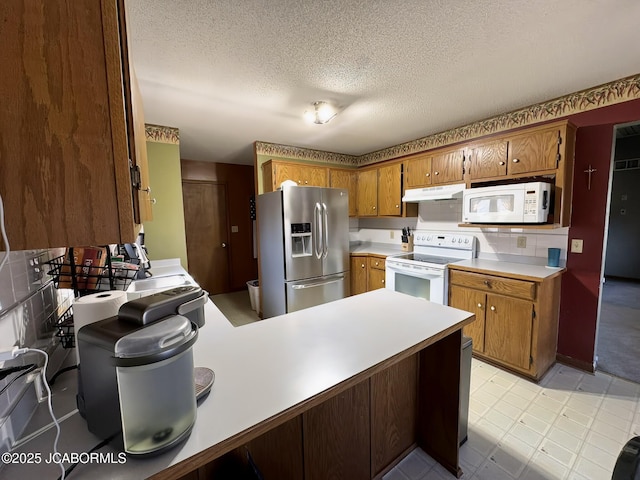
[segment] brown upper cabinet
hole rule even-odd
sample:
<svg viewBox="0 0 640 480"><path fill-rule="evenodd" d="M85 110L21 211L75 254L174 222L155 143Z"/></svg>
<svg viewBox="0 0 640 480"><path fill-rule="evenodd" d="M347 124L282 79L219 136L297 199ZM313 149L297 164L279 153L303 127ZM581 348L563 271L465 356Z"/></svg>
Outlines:
<svg viewBox="0 0 640 480"><path fill-rule="evenodd" d="M503 177L524 176L532 174L536 175L542 173L555 173L564 157L573 155L573 151L567 151L568 142L562 140L566 135L566 128L561 125L555 124L549 127L535 127L516 134L505 136L482 143L470 146L470 159L468 163L469 177L470 181L482 180Z"/></svg>
<svg viewBox="0 0 640 480"><path fill-rule="evenodd" d="M332 169L329 170L330 174L329 186L332 188L342 188L348 190L349 202L349 216L354 218L357 214L357 173L355 169Z"/></svg>
<svg viewBox="0 0 640 480"><path fill-rule="evenodd" d="M466 168L468 173L467 186L473 188L474 184L489 185L493 182L527 182L529 177L544 175L551 179L554 187L554 215L550 223L560 226L568 226L570 221L575 134L576 128L566 120L524 129L518 132L496 136L486 140L471 143L466 149L469 153Z"/></svg>
<svg viewBox="0 0 640 480"><path fill-rule="evenodd" d="M404 160L405 170L405 188L418 188L450 183L460 183L463 181L464 153L464 149L449 149L420 154L409 157Z"/></svg>
<svg viewBox="0 0 640 480"><path fill-rule="evenodd" d="M359 217L372 216L378 216L378 174L377 169L370 169L357 172L357 213Z"/></svg>
<svg viewBox="0 0 640 480"><path fill-rule="evenodd" d="M417 204L403 204L402 199L402 163L397 162L375 168L369 168L357 171L357 217L382 216L417 216Z"/></svg>
<svg viewBox="0 0 640 480"><path fill-rule="evenodd" d="M377 169L378 177L378 216L400 216L402 213L402 165L398 163L382 167Z"/></svg>
<svg viewBox="0 0 640 480"><path fill-rule="evenodd" d="M16 0L0 3L0 18L11 19L0 31L0 64L11 67L0 77L0 190L5 206L5 219L10 247L15 250L69 246L134 242L140 225L150 213L150 203L142 106L130 65L123 0L104 0L100 2L79 2L72 0Z"/></svg>
<svg viewBox="0 0 640 480"><path fill-rule="evenodd" d="M279 188L282 182L289 180L296 182L299 186L309 186L328 187L328 168L324 167L297 163L283 162L275 160L269 160L262 165L263 173L263 193L274 191Z"/></svg>

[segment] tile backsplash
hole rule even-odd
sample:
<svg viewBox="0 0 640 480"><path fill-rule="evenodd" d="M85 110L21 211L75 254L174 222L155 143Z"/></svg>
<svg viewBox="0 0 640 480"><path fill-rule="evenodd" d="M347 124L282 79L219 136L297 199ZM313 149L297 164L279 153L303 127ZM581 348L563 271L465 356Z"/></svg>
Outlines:
<svg viewBox="0 0 640 480"><path fill-rule="evenodd" d="M544 229L458 227L462 217L462 199L424 202L419 203L419 216L415 218L362 218L350 221L350 240L380 243L400 244L401 229L406 226L416 230L471 234L478 239L478 257L482 258L525 263L546 264L548 247L561 248L561 264L566 263L568 240L568 228ZM525 237L525 247L518 247L519 237Z"/></svg>
<svg viewBox="0 0 640 480"><path fill-rule="evenodd" d="M56 372L67 353L60 348L58 339L55 335L55 324L63 309L71 304L72 296L70 291L58 291L47 273L48 269L44 263L59 252L51 250L29 250L11 252L7 263L0 271L0 348L22 347L37 348L49 353L50 361L46 376L50 378ZM29 419L37 401L30 376L12 372L0 381L0 452L8 450L19 435ZM15 359L0 363L0 368L15 367L33 364L40 368L44 362L43 356L36 353L27 353ZM0 252L0 258L3 258L4 252Z"/></svg>

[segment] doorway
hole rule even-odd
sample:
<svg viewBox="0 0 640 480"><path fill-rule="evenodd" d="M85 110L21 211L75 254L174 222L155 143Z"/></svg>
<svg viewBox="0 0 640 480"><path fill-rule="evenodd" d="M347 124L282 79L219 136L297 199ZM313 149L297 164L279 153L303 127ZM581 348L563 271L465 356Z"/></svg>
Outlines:
<svg viewBox="0 0 640 480"><path fill-rule="evenodd" d="M640 371L637 367L640 356L640 249L637 242L640 237L640 123L617 125L614 138L613 157L611 168L607 219L605 237L602 287L600 291L600 305L596 347L597 369L640 384Z"/></svg>
<svg viewBox="0 0 640 480"><path fill-rule="evenodd" d="M198 284L211 295L229 292L229 251L227 209L227 188L225 183L182 180L184 206L187 254L189 261L189 272Z"/></svg>

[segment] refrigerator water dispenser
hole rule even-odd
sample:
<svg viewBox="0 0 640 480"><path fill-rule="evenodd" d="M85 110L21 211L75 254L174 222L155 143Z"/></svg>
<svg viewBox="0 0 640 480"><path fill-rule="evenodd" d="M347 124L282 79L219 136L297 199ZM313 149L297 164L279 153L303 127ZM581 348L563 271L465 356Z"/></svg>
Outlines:
<svg viewBox="0 0 640 480"><path fill-rule="evenodd" d="M312 242L311 223L291 223L291 254L292 258L307 256L312 256Z"/></svg>

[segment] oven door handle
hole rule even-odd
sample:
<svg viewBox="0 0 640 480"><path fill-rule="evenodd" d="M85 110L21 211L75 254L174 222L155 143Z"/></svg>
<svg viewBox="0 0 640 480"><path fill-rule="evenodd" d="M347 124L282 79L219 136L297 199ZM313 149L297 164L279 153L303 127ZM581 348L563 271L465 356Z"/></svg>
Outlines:
<svg viewBox="0 0 640 480"><path fill-rule="evenodd" d="M419 276L423 278L439 278L444 277L444 270L433 269L427 267L423 267L419 269L411 268L395 264L391 265L387 261L386 268L392 272L399 272L407 274L411 274L414 276Z"/></svg>

